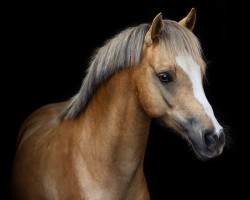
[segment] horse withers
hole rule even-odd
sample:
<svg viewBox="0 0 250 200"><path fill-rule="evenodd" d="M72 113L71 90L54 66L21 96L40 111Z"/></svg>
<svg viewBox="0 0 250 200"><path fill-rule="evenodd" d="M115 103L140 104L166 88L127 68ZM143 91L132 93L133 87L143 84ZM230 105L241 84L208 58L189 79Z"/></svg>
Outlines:
<svg viewBox="0 0 250 200"><path fill-rule="evenodd" d="M143 24L125 29L106 42L103 46L97 49L89 64L87 73L77 94L67 101L48 105L38 109L28 117L22 125L18 137L17 148L13 166L11 185L12 187L13 199L25 200L44 199L62 200L66 199L99 200L146 200L150 198L146 181L143 170L143 166L151 119L156 117L183 137L191 144L198 158L206 160L216 157L222 153L225 141L225 135L222 127L215 118L212 108L205 95L203 88L203 79L206 69L206 64L202 56L202 51L198 39L192 32L196 19L195 9L191 9L187 16L178 22L170 20L163 20L161 12L154 18L151 24Z"/></svg>

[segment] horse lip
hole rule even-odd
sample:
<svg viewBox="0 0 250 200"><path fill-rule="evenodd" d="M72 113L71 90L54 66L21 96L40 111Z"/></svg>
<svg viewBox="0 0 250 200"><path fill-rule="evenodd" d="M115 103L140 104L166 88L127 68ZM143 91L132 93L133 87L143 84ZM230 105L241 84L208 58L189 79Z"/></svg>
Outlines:
<svg viewBox="0 0 250 200"><path fill-rule="evenodd" d="M194 142L191 142L192 144L193 149L196 154L198 157L199 158L202 160L207 160L212 158L212 154L208 152L208 151L203 148L202 148L195 144L192 143Z"/></svg>
<svg viewBox="0 0 250 200"><path fill-rule="evenodd" d="M192 146L194 151L198 157L199 158L202 160L208 160L214 158L218 156L222 153L223 149L223 147L222 147L218 149L213 150L213 151L206 148L198 145L194 143L191 141Z"/></svg>

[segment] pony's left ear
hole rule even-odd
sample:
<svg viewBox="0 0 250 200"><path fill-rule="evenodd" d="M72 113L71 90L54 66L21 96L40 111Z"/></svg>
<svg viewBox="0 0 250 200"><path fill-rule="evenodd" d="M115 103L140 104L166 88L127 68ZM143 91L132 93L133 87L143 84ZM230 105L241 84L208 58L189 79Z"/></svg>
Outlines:
<svg viewBox="0 0 250 200"><path fill-rule="evenodd" d="M184 18L178 22L179 24L186 27L190 30L192 31L195 25L196 19L196 12L194 8L192 8L188 15Z"/></svg>
<svg viewBox="0 0 250 200"><path fill-rule="evenodd" d="M153 21L150 28L146 34L145 39L145 43L146 41L147 46L151 46L153 42L157 41L159 38L163 28L163 26L162 13L159 13L153 20Z"/></svg>

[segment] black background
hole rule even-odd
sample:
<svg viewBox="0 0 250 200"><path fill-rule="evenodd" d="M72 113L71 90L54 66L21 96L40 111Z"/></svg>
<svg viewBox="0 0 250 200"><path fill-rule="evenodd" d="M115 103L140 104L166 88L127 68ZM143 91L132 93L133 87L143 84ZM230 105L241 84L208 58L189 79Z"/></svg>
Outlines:
<svg viewBox="0 0 250 200"><path fill-rule="evenodd" d="M200 40L208 64L207 75L208 82L205 86L205 91L218 119L226 128L228 138L228 145L221 156L209 161L202 161L198 160L186 142L165 127L161 126L156 120L152 121L145 161L145 173L152 199L160 200L169 199L173 194L175 200L183 195L187 198L220 197L248 197L247 191L249 187L249 173L247 165L250 157L247 152L249 130L247 129L249 117L245 94L247 90L247 79L243 78L246 74L246 58L243 53L236 57L241 48L233 46L242 42L242 27L237 24L242 21L239 9L245 7L240 4L230 5L226 0L216 1L175 0L157 1L133 1L125 0L110 3L106 1L97 2L93 1L79 4L69 3L25 3L7 5L4 20L6 27L2 32L7 33L3 38L7 45L3 54L6 62L2 69L2 118L2 135L1 155L3 160L1 164L3 177L1 178L4 197L9 194L9 180L18 129L26 116L39 107L48 103L63 101L75 94L80 87L89 58L94 49L103 45L104 41L125 28L131 26L146 22L151 23L152 19L161 11L164 17L177 21L185 17L192 7L196 7L197 15L197 22L193 32Z"/></svg>

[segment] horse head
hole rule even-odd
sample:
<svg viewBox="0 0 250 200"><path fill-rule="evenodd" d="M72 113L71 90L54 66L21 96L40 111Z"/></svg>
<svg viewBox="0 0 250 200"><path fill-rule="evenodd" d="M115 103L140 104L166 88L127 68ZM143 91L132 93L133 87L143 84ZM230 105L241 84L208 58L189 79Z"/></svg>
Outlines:
<svg viewBox="0 0 250 200"><path fill-rule="evenodd" d="M138 92L139 101L146 113L152 117L160 119L170 127L185 138L192 146L199 158L206 159L212 158L221 154L225 143L225 135L221 126L215 117L213 110L206 97L203 87L203 81L205 74L206 64L202 56L202 51L197 37L193 34L193 30L196 19L196 13L193 8L187 16L178 22L169 20L163 20L160 12L154 19L144 39L144 43L141 63L137 69L134 78Z"/></svg>

